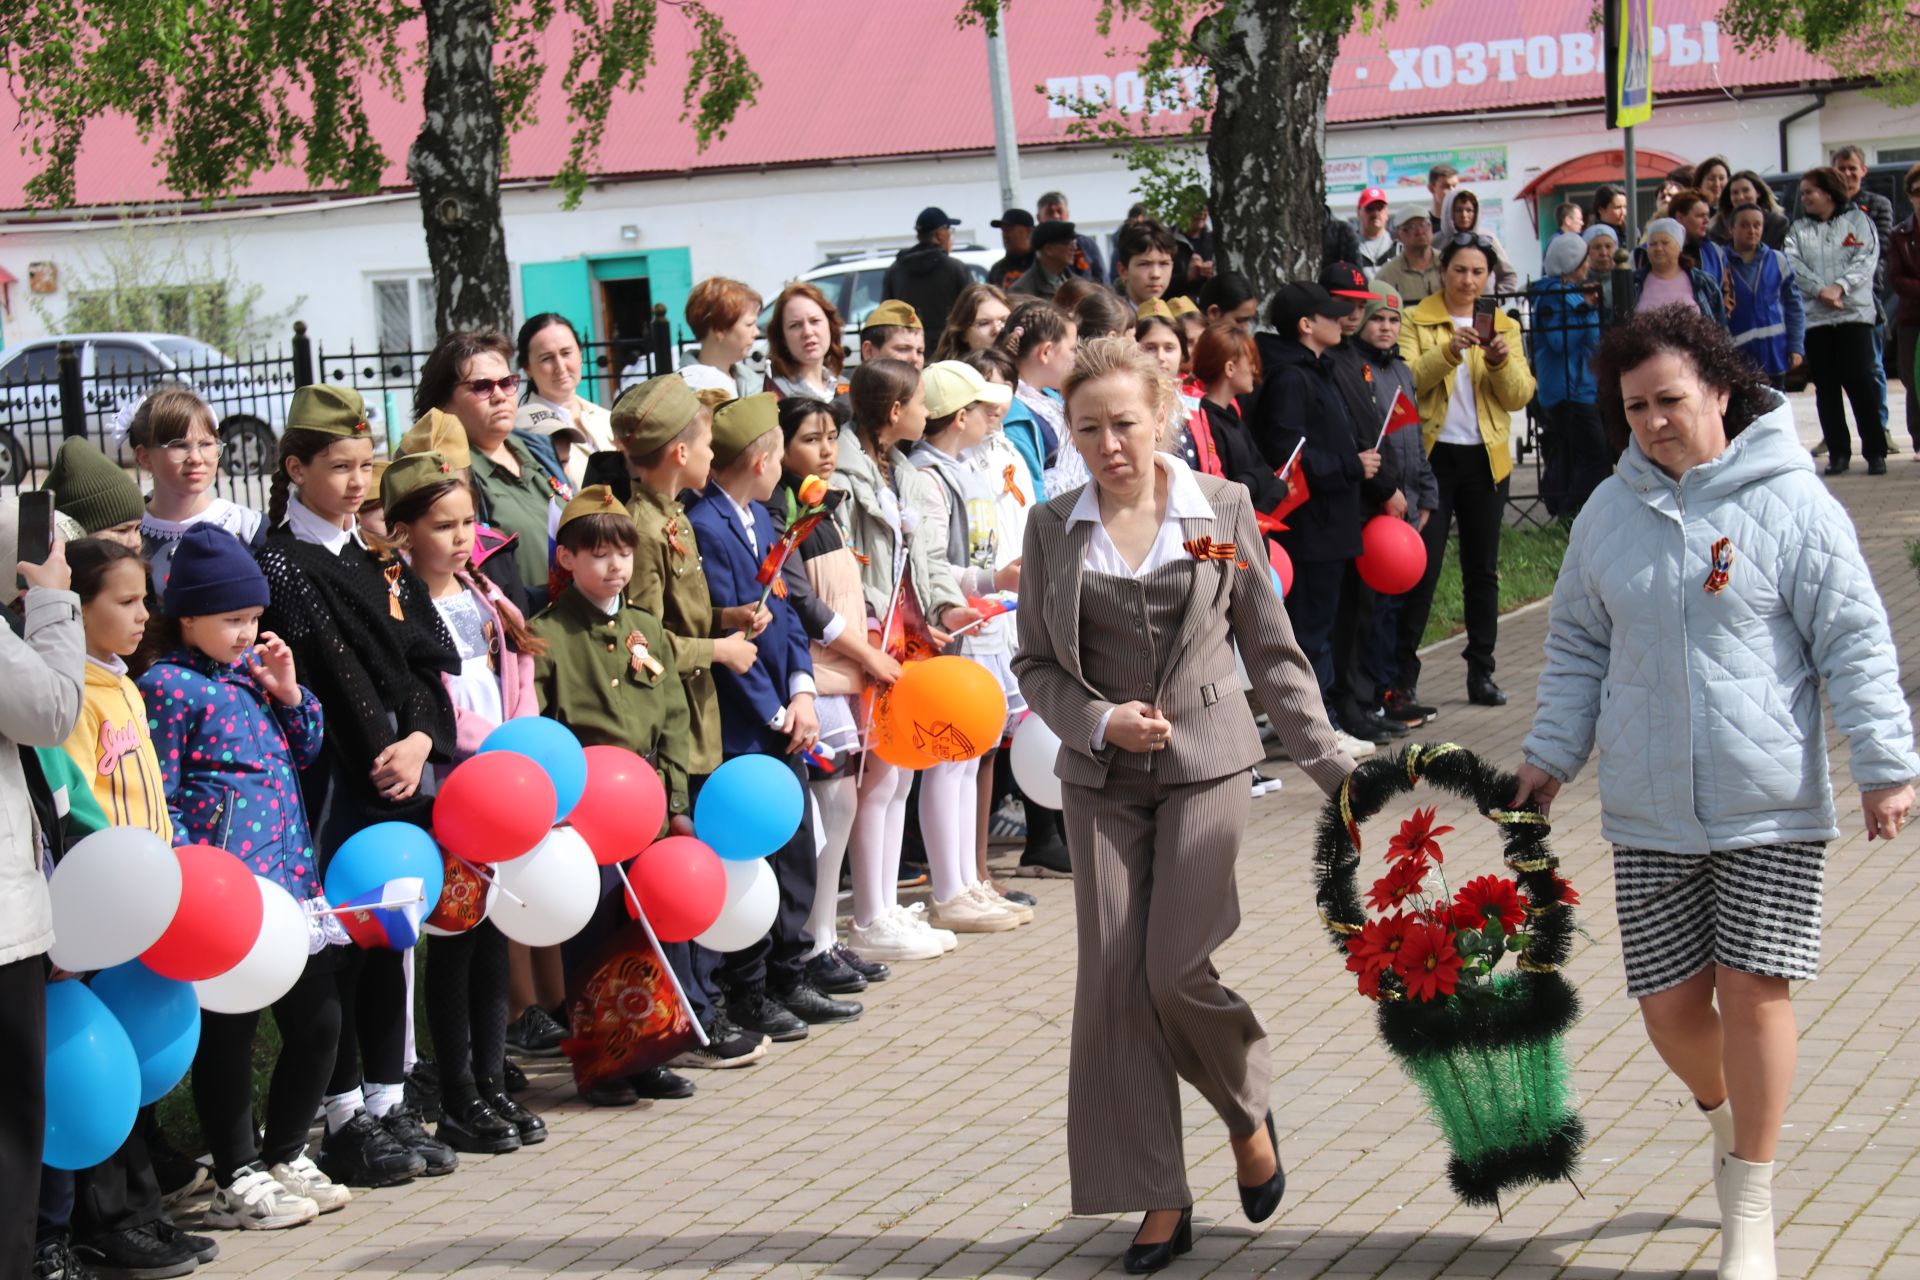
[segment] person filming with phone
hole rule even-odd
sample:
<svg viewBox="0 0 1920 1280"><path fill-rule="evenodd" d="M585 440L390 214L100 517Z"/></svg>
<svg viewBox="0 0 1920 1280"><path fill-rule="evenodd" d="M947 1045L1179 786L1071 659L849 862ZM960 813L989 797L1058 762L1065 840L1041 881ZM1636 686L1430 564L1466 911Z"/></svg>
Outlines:
<svg viewBox="0 0 1920 1280"><path fill-rule="evenodd" d="M1468 638L1465 654L1468 700L1478 705L1503 706L1507 697L1494 680L1498 609L1498 549L1512 463L1509 433L1512 414L1522 411L1534 393L1535 379L1523 353L1518 323L1482 295L1496 252L1483 237L1466 231L1451 237L1441 254L1442 289L1405 313L1399 349L1413 372L1422 433L1439 489L1438 504L1422 533L1427 553L1426 576L1406 597L1394 664L1399 668L1394 686L1412 697L1422 666L1415 650L1425 626L1451 526L1457 517L1460 534L1460 565Z"/></svg>

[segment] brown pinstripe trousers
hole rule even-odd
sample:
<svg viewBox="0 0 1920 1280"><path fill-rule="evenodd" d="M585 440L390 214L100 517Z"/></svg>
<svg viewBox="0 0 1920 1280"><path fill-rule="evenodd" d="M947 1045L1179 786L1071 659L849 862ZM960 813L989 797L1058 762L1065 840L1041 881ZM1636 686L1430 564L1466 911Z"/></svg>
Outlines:
<svg viewBox="0 0 1920 1280"><path fill-rule="evenodd" d="M1078 971L1069 1074L1068 1148L1074 1213L1105 1214L1180 1207L1193 1202L1184 1163L1178 1079L1186 1079L1209 1101L1234 1137L1250 1136L1263 1124L1268 1106L1270 1062L1265 1030L1247 1003L1221 982L1210 955L1234 933L1240 920L1234 869L1251 802L1243 771L1201 784L1162 785L1148 773L1116 763L1102 789L1063 783L1065 828L1074 872L1078 941Z"/></svg>

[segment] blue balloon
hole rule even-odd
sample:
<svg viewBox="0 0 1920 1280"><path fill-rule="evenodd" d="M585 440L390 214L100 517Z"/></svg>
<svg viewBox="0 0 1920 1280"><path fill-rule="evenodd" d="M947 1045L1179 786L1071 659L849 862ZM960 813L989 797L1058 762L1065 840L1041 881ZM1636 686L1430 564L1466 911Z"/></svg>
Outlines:
<svg viewBox="0 0 1920 1280"><path fill-rule="evenodd" d="M478 753L506 750L526 756L540 766L554 786L557 803L556 823L564 820L581 799L587 783L587 763L581 743L565 725L547 717L527 716L507 721L491 732L482 743Z"/></svg>
<svg viewBox="0 0 1920 1280"><path fill-rule="evenodd" d="M140 1066L140 1106L151 1105L172 1090L184 1077L193 1060L201 1031L200 1009L193 984L160 976L136 959L97 974L90 987L125 1031Z"/></svg>
<svg viewBox="0 0 1920 1280"><path fill-rule="evenodd" d="M1285 590L1280 576L1277 569L1269 565L1270 577L1277 596L1285 597Z"/></svg>
<svg viewBox="0 0 1920 1280"><path fill-rule="evenodd" d="M399 877L419 877L423 882L422 894L427 904L437 903L443 888L444 874L441 850L427 830L409 823L390 821L366 827L343 842L328 865L323 882L325 897L338 907Z"/></svg>
<svg viewBox="0 0 1920 1280"><path fill-rule="evenodd" d="M140 1102L140 1066L127 1033L99 998L78 979L50 983L46 990L47 1053L45 1079L45 1125L43 1163L58 1169L77 1170L97 1165L115 1153L131 1132Z"/></svg>
<svg viewBox="0 0 1920 1280"><path fill-rule="evenodd" d="M745 861L766 857L789 842L805 817L805 793L798 778L782 760L768 755L745 755L726 761L708 777L696 801L694 817L696 836L724 859Z"/></svg>

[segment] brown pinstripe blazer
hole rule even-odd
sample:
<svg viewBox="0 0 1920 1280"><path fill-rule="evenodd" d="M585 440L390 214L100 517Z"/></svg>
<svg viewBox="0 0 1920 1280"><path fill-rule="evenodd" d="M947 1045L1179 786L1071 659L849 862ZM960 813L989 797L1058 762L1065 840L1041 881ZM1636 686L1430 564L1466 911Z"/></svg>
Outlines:
<svg viewBox="0 0 1920 1280"><path fill-rule="evenodd" d="M1338 746L1323 709L1315 674L1294 641L1289 620L1269 577L1264 548L1244 485L1197 473L1194 478L1214 511L1214 519L1183 519L1186 541L1207 537L1236 544L1237 560L1190 561L1192 584L1185 617L1170 654L1160 654L1156 703L1172 724L1171 741L1151 764L1156 779L1176 786L1245 772L1265 757L1256 726L1240 690L1234 656L1235 642L1260 699L1289 755L1329 795L1355 766ZM1025 699L1064 743L1055 770L1063 781L1090 787L1103 786L1118 748L1110 744L1097 753L1090 748L1093 734L1115 702L1085 680L1080 659L1082 628L1132 624L1081 613L1081 575L1091 524L1067 522L1081 494L1077 488L1034 509L1026 526L1018 618L1019 647L1013 666Z"/></svg>

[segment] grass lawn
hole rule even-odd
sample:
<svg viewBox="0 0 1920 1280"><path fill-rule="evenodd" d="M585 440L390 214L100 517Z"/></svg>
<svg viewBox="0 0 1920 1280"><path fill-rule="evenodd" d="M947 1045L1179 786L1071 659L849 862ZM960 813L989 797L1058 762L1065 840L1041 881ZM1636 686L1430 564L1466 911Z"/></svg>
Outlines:
<svg viewBox="0 0 1920 1280"><path fill-rule="evenodd" d="M1499 606L1501 613L1551 595L1567 545L1567 528L1556 521L1542 527L1504 528L1499 551ZM1463 605L1458 567L1457 538L1450 537L1422 643L1438 641L1464 630Z"/></svg>

